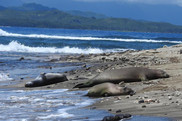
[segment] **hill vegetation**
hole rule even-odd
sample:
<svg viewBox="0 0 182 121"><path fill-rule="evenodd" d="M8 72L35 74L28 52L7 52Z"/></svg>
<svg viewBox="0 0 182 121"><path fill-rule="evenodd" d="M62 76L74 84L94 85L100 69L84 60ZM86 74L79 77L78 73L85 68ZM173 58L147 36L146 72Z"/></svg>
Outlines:
<svg viewBox="0 0 182 121"><path fill-rule="evenodd" d="M94 17L98 19L104 18L108 18L108 17L102 14L100 14L92 12L86 11L86 12L75 10L71 10L73 11L65 11L68 13L72 15L77 16L88 17L89 18Z"/></svg>
<svg viewBox="0 0 182 121"><path fill-rule="evenodd" d="M38 4L31 3L33 4L26 4L20 7L12 7L10 8L0 7L0 26L11 26L30 27L34 27L55 28L60 28L75 29L79 29L110 30L124 31L145 32L152 32L173 33L182 33L182 26L173 25L169 23L150 22L146 21L140 21L124 18L108 18L110 17L104 18L100 18L92 16L93 17L85 17L76 15L72 15L68 13L52 8L49 8Z"/></svg>

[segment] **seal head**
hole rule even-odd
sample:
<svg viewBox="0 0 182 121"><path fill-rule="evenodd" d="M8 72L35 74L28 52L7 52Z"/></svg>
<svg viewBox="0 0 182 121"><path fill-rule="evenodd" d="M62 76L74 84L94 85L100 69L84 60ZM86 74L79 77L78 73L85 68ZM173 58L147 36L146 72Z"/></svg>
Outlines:
<svg viewBox="0 0 182 121"><path fill-rule="evenodd" d="M120 89L122 93L123 91L125 95L126 94L127 96L127 94L132 96L132 94L133 96L136 92L130 88L126 87Z"/></svg>
<svg viewBox="0 0 182 121"><path fill-rule="evenodd" d="M27 82L25 85L25 87L32 87L33 86L33 82Z"/></svg>

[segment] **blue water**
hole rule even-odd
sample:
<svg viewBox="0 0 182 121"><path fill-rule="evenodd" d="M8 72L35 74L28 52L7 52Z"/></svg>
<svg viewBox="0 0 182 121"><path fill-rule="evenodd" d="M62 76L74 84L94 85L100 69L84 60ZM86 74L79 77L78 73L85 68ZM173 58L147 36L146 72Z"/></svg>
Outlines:
<svg viewBox="0 0 182 121"><path fill-rule="evenodd" d="M65 72L74 69L81 68L84 63L81 62L77 63L70 63L66 62L60 63L55 63L49 62L50 58L49 57L53 54L61 58L63 55L78 54L103 53L106 52L122 52L128 50L156 49L165 45L170 46L182 43L182 34L156 33L146 33L128 32L106 31L59 29L26 28L18 27L0 27L0 85L15 84L17 80L34 78L43 72ZM84 109L83 107L87 106L93 103L95 100L82 96L87 92L81 91L70 92L66 90L46 90L28 91L9 89L11 90L0 89L0 120L59 120L64 120L68 121L77 120L94 120L101 120L104 116L111 115L107 112L100 110L94 110ZM169 119L165 118L134 116L130 121L168 121ZM21 61L19 59L23 56L25 59Z"/></svg>
<svg viewBox="0 0 182 121"><path fill-rule="evenodd" d="M24 120L30 121L35 120L47 120L45 121L56 120L67 121L80 120L97 121L103 119L101 118L107 115L112 115L105 111L101 111L85 109L83 107L87 106L93 103L95 100L91 99L87 98L89 97L79 96L87 93L83 91L74 91L70 92L65 89L58 89L56 90L40 90L34 91L12 90L0 90L0 120L2 121L9 120L10 121L19 120L17 121ZM95 116L95 115L99 115L100 116Z"/></svg>
<svg viewBox="0 0 182 121"><path fill-rule="evenodd" d="M144 49L152 49L162 47L165 45L169 46L177 44L182 43L182 34L176 34L154 33L147 33L127 32L105 31L78 30L62 29L51 29L29 28L7 27L0 27L0 51L15 52L50 53L84 53L82 54L94 53L113 52L126 50L129 49L141 50Z"/></svg>
<svg viewBox="0 0 182 121"><path fill-rule="evenodd" d="M67 121L100 121L102 120L104 116L109 116L113 115L105 111L101 110L92 110L84 107L92 104L98 99L89 99L88 97L82 96L86 94L86 91L71 91L71 92L65 89L47 90L26 91L22 90L6 90L0 89L0 121L6 121L4 120L12 121L16 120L20 121L27 120L25 121L39 120L50 121L54 120ZM133 116L132 118L125 120L128 121L173 121L167 118L155 117L137 116Z"/></svg>

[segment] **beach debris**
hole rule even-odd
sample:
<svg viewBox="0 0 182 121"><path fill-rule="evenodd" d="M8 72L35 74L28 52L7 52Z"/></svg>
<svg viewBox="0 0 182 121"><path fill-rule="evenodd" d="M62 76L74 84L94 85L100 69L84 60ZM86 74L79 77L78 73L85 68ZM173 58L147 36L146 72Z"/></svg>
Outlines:
<svg viewBox="0 0 182 121"><path fill-rule="evenodd" d="M157 99L142 99L138 101L139 104L144 103L148 104L153 103L159 103L161 102Z"/></svg>

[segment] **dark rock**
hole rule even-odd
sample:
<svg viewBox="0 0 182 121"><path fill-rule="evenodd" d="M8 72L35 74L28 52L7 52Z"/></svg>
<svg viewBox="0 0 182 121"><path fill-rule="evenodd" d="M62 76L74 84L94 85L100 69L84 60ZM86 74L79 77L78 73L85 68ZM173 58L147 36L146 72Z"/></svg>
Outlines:
<svg viewBox="0 0 182 121"><path fill-rule="evenodd" d="M112 111L112 109L108 109L108 111Z"/></svg>
<svg viewBox="0 0 182 121"><path fill-rule="evenodd" d="M116 111L116 113L120 113L122 111L120 109Z"/></svg>
<svg viewBox="0 0 182 121"><path fill-rule="evenodd" d="M102 121L115 121L117 120L114 120L114 116L105 116Z"/></svg>
<svg viewBox="0 0 182 121"><path fill-rule="evenodd" d="M138 102L139 104L144 103L144 102L143 98L142 100L139 100Z"/></svg>
<svg viewBox="0 0 182 121"><path fill-rule="evenodd" d="M102 53L104 54L101 54L101 56L106 56L106 53Z"/></svg>
<svg viewBox="0 0 182 121"><path fill-rule="evenodd" d="M59 61L58 59L51 59L50 62L54 62Z"/></svg>
<svg viewBox="0 0 182 121"><path fill-rule="evenodd" d="M86 64L85 64L81 67L86 68Z"/></svg>
<svg viewBox="0 0 182 121"><path fill-rule="evenodd" d="M182 54L182 49L180 49L180 54Z"/></svg>
<svg viewBox="0 0 182 121"><path fill-rule="evenodd" d="M123 119L130 118L131 118L132 115L128 114L118 114L114 116L105 116L102 121L119 121Z"/></svg>
<svg viewBox="0 0 182 121"><path fill-rule="evenodd" d="M117 114L116 116L115 114L115 119L121 120L122 119L129 118L133 115L129 114Z"/></svg>
<svg viewBox="0 0 182 121"><path fill-rule="evenodd" d="M142 105L142 108L146 108L146 105Z"/></svg>
<svg viewBox="0 0 182 121"><path fill-rule="evenodd" d="M96 107L92 107L89 109L96 109Z"/></svg>
<svg viewBox="0 0 182 121"><path fill-rule="evenodd" d="M71 75L77 74L75 72L75 71L73 71L73 70L68 73Z"/></svg>
<svg viewBox="0 0 182 121"><path fill-rule="evenodd" d="M26 58L22 57L18 60L21 61L25 59Z"/></svg>
<svg viewBox="0 0 182 121"><path fill-rule="evenodd" d="M104 61L106 58L107 57L103 57L100 59Z"/></svg>
<svg viewBox="0 0 182 121"><path fill-rule="evenodd" d="M114 57L114 61L117 61L118 60L117 57Z"/></svg>
<svg viewBox="0 0 182 121"><path fill-rule="evenodd" d="M86 56L82 55L81 55L76 59L81 60Z"/></svg>
<svg viewBox="0 0 182 121"><path fill-rule="evenodd" d="M90 70L91 68L92 67L87 67L86 70Z"/></svg>

